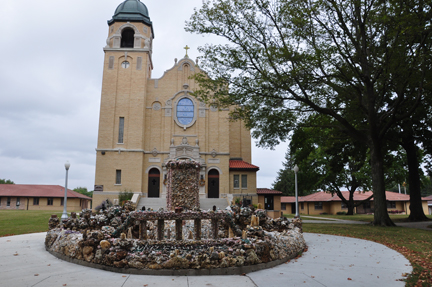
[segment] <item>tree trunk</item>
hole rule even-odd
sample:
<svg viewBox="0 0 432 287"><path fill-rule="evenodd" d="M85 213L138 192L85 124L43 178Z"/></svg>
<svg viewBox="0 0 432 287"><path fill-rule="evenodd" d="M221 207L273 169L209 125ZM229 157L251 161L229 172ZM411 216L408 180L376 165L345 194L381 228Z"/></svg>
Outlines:
<svg viewBox="0 0 432 287"><path fill-rule="evenodd" d="M353 215L354 213L354 203L349 202L348 206L347 204L348 210L346 215Z"/></svg>
<svg viewBox="0 0 432 287"><path fill-rule="evenodd" d="M381 144L378 139L372 139L372 143L370 145L371 162L372 178L372 185L374 197L374 220L372 224L376 226L395 226L395 225L390 218L387 211L387 206L385 190L384 174L383 163L383 158Z"/></svg>
<svg viewBox="0 0 432 287"><path fill-rule="evenodd" d="M408 180L410 189L410 210L409 221L425 221L429 220L424 213L422 204L421 195L421 186L419 170L419 166L417 154L418 148L415 143L411 132L410 134L403 138L403 143L402 145L406 152L407 160L408 164L409 176Z"/></svg>

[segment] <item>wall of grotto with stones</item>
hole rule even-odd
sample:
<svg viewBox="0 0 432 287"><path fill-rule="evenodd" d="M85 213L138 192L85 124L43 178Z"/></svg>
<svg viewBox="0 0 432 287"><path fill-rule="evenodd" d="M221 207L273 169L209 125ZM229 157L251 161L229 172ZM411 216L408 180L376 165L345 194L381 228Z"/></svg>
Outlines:
<svg viewBox="0 0 432 287"><path fill-rule="evenodd" d="M90 210L83 210L77 217L75 213L62 223L55 217L51 218L45 241L46 249L57 257L86 265L105 266L116 269L145 270L212 269L250 266L264 263L284 261L295 257L306 249L306 245L302 233L300 220L295 219L290 222L287 218L272 219L266 216L265 210L257 210L232 206L226 210L208 211L195 210L178 213L167 211L135 211L133 206L128 203L124 207L116 206L95 213ZM204 218L200 221L200 239L195 238L197 218Z"/></svg>

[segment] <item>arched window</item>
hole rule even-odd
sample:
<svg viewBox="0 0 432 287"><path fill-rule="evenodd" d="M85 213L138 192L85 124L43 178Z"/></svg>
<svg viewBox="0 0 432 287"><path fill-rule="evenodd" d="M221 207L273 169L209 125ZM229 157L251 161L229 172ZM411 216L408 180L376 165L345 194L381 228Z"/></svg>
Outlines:
<svg viewBox="0 0 432 287"><path fill-rule="evenodd" d="M185 126L191 124L194 118L194 105L192 101L188 98L183 98L178 102L177 107L177 119L180 124Z"/></svg>
<svg viewBox="0 0 432 287"><path fill-rule="evenodd" d="M134 46L134 34L135 34L134 30L130 28L127 28L122 31L121 46L121 48L133 48Z"/></svg>

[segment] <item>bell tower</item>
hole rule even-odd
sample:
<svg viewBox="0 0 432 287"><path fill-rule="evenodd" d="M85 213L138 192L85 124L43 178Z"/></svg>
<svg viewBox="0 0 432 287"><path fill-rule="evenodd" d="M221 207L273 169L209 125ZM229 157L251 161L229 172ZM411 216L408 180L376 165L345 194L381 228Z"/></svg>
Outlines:
<svg viewBox="0 0 432 287"><path fill-rule="evenodd" d="M105 55L103 73L103 77L96 161L95 192L117 192L126 190L141 191L142 185L144 138L145 133L147 86L153 68L152 61L152 42L154 38L153 24L150 20L147 7L140 0L126 0L118 6L111 20L108 21L108 35L104 51Z"/></svg>

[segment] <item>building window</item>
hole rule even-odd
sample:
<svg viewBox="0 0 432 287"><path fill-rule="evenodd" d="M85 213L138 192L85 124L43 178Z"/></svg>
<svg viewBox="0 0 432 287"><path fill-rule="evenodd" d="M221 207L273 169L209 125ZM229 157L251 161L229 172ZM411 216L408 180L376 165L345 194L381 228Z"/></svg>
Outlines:
<svg viewBox="0 0 432 287"><path fill-rule="evenodd" d="M387 208L392 208L390 209L396 208L396 202L394 201L387 201Z"/></svg>
<svg viewBox="0 0 432 287"><path fill-rule="evenodd" d="M237 189L240 187L239 179L239 175L234 175L234 188Z"/></svg>
<svg viewBox="0 0 432 287"><path fill-rule="evenodd" d="M7 197L7 207L10 207L11 199L10 197Z"/></svg>
<svg viewBox="0 0 432 287"><path fill-rule="evenodd" d="M347 209L348 208L346 204L347 203L342 202L341 205L341 209Z"/></svg>
<svg viewBox="0 0 432 287"><path fill-rule="evenodd" d="M33 198L33 205L39 205L39 198L37 197L35 198Z"/></svg>
<svg viewBox="0 0 432 287"><path fill-rule="evenodd" d="M47 198L47 204L48 206L52 206L53 204L53 199L54 198L51 197Z"/></svg>
<svg viewBox="0 0 432 287"><path fill-rule="evenodd" d="M177 106L177 110L176 113L177 119L180 124L180 125L187 126L191 124L193 122L194 118L194 105L191 99L187 98L183 98L178 102Z"/></svg>
<svg viewBox="0 0 432 287"><path fill-rule="evenodd" d="M20 197L17 197L16 202L16 206L19 207L20 205Z"/></svg>
<svg viewBox="0 0 432 287"><path fill-rule="evenodd" d="M301 204L301 210L304 210L304 203L303 202L299 203Z"/></svg>
<svg viewBox="0 0 432 287"><path fill-rule="evenodd" d="M241 179L242 183L241 181L242 188L245 188L246 190L247 186L247 175L243 175L242 174Z"/></svg>
<svg viewBox="0 0 432 287"><path fill-rule="evenodd" d="M61 204L59 205L63 206L64 204L64 198L65 197L61 198Z"/></svg>
<svg viewBox="0 0 432 287"><path fill-rule="evenodd" d="M118 139L118 143L124 143L124 117L120 117L119 120L119 130Z"/></svg>
<svg viewBox="0 0 432 287"><path fill-rule="evenodd" d="M281 208L282 210L286 210L286 203L281 203Z"/></svg>
<svg viewBox="0 0 432 287"><path fill-rule="evenodd" d="M121 48L133 48L134 46L134 36L135 32L134 30L130 28L127 28L123 30L121 36Z"/></svg>
<svg viewBox="0 0 432 287"><path fill-rule="evenodd" d="M121 184L121 170L116 170L116 184L119 185Z"/></svg>
<svg viewBox="0 0 432 287"><path fill-rule="evenodd" d="M0 205L1 207L2 198L0 196Z"/></svg>
<svg viewBox="0 0 432 287"><path fill-rule="evenodd" d="M323 203L321 202L315 202L315 210L322 210L323 208Z"/></svg>

